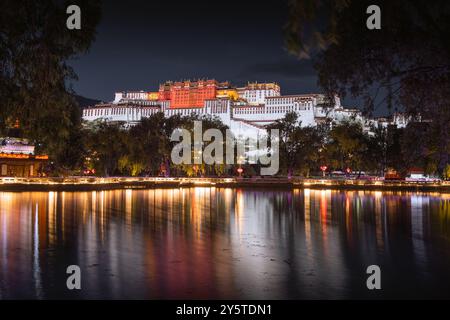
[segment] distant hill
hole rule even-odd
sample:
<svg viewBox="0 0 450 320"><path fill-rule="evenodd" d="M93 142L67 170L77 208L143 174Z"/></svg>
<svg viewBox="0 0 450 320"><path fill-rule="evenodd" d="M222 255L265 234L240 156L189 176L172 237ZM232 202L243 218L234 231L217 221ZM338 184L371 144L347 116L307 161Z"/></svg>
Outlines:
<svg viewBox="0 0 450 320"><path fill-rule="evenodd" d="M101 100L99 100L88 98L78 95L74 95L74 97L78 103L81 109L85 108L89 106L92 106L101 102Z"/></svg>

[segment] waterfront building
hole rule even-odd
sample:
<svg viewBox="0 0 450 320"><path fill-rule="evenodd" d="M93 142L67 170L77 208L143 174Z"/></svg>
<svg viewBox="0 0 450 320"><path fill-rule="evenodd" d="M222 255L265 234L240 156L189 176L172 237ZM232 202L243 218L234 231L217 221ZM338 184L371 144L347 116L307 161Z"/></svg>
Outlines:
<svg viewBox="0 0 450 320"><path fill-rule="evenodd" d="M48 159L48 155L40 155L35 153L35 147L28 139L23 138L21 129L20 131L18 120L13 128L10 129L6 137L0 137L0 177L34 177L42 175L44 166Z"/></svg>

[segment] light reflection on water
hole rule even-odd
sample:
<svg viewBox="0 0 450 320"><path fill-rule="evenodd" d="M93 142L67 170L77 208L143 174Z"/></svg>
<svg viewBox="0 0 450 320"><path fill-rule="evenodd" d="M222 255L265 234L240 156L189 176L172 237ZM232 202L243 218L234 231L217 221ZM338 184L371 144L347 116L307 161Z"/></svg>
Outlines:
<svg viewBox="0 0 450 320"><path fill-rule="evenodd" d="M225 298L234 299L371 298L450 298L450 195L434 194L354 191L306 190L282 191L210 188L132 190L85 192L40 192L16 193L0 192L0 298ZM375 292L366 290L366 267L372 264L380 265L382 272L382 290ZM66 290L66 266L78 264L82 270L82 291Z"/></svg>

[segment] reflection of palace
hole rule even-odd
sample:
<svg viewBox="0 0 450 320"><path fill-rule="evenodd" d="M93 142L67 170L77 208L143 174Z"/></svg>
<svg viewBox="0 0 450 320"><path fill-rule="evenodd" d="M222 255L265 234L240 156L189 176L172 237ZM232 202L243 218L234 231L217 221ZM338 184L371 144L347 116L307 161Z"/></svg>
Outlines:
<svg viewBox="0 0 450 320"><path fill-rule="evenodd" d="M355 284L366 283L361 267L381 261L393 271L411 270L418 275L427 274L426 291L417 291L418 298L434 292L437 297L448 297L448 256L441 254L449 249L449 196L445 194L315 190L311 189L284 191L208 188L97 191L89 192L40 192L22 193L0 192L0 256L8 259L0 259L0 298L74 298L73 293L66 289L65 267L75 262L83 271L82 298L217 298L221 299L244 298L258 299L317 298L371 298L365 292L361 293ZM410 292L398 291L400 296Z"/></svg>
<svg viewBox="0 0 450 320"><path fill-rule="evenodd" d="M43 166L48 159L48 155L35 155L35 146L22 137L22 131L20 130L18 121L16 121L14 128L10 129L6 137L0 138L0 176L23 177L41 176L43 170Z"/></svg>

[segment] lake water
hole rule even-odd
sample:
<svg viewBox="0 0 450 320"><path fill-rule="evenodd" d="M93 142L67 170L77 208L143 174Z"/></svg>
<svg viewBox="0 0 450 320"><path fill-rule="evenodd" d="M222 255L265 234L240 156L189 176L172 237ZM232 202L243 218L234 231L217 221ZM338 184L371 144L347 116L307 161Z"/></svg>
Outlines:
<svg viewBox="0 0 450 320"><path fill-rule="evenodd" d="M217 298L222 299L317 299L450 298L450 194L314 190L275 191L260 189L187 188L183 189L127 190L92 192L30 192L18 193L0 192L0 299L22 298L31 299L75 298L100 299ZM81 290L69 291L66 286L66 267L77 264L81 269ZM368 290L366 286L366 267L374 264L381 268L381 290Z"/></svg>

